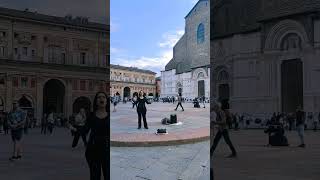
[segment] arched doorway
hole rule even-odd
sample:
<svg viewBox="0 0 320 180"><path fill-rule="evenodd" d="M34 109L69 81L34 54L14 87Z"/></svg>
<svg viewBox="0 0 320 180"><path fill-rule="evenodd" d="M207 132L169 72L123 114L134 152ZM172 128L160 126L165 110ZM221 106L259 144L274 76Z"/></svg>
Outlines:
<svg viewBox="0 0 320 180"><path fill-rule="evenodd" d="M81 96L82 97L79 97L74 101L73 106L73 113L78 113L82 107L83 108L84 108L88 114L91 110L91 102L89 98Z"/></svg>
<svg viewBox="0 0 320 180"><path fill-rule="evenodd" d="M219 87L219 100L221 103L222 109L229 109L229 100L230 96L229 91L230 91L229 86L228 84L220 84Z"/></svg>
<svg viewBox="0 0 320 180"><path fill-rule="evenodd" d="M204 80L200 80L199 82L198 80L198 97L202 97L205 96L205 84Z"/></svg>
<svg viewBox="0 0 320 180"><path fill-rule="evenodd" d="M130 98L130 88L129 87L125 87L124 90L123 94L123 98Z"/></svg>
<svg viewBox="0 0 320 180"><path fill-rule="evenodd" d="M229 73L225 70L223 68L218 74L217 80L218 84L218 99L221 103L222 108L225 109L229 109L230 107L229 103L230 95L229 77Z"/></svg>
<svg viewBox="0 0 320 180"><path fill-rule="evenodd" d="M281 67L281 88L282 112L295 112L299 105L302 109L303 107L303 76L302 61L298 59L294 59L296 60L287 60L282 62Z"/></svg>
<svg viewBox="0 0 320 180"><path fill-rule="evenodd" d="M45 83L43 91L43 112L45 113L49 113L50 110L52 110L56 113L64 113L64 108L65 88L64 84L59 80L55 79L51 79Z"/></svg>
<svg viewBox="0 0 320 180"><path fill-rule="evenodd" d="M28 114L33 116L34 112L33 103L32 104L32 99L28 98L24 95L18 100L19 106L20 108L27 111Z"/></svg>

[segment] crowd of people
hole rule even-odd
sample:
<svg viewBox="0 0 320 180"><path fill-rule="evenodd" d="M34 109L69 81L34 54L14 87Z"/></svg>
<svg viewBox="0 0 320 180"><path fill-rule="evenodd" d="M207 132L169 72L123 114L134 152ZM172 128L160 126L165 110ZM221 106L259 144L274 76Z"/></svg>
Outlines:
<svg viewBox="0 0 320 180"><path fill-rule="evenodd" d="M110 145L107 134L109 130L109 115L108 110L109 106L107 94L103 92L98 92L95 97L94 100L93 112L86 112L85 108L81 108L77 114L69 117L69 121L67 118L61 118L59 114L55 113L53 109L50 110L48 114L44 114L41 120L41 134L53 134L54 126L59 126L67 128L71 131L73 138L71 146L74 149L77 145L80 137L82 137L83 142L86 149L85 155L90 171L90 180L100 180L103 174L104 179L106 180L109 176L106 165L109 160L109 156L107 156L107 150ZM11 137L13 144L13 149L12 156L8 159L13 162L22 159L22 148L23 134L28 134L28 128L32 127L35 128L36 126L34 122L32 114L27 111L20 108L18 101L14 101L12 105L12 109L9 113L0 113L0 122L5 134L9 134L9 130L11 133Z"/></svg>

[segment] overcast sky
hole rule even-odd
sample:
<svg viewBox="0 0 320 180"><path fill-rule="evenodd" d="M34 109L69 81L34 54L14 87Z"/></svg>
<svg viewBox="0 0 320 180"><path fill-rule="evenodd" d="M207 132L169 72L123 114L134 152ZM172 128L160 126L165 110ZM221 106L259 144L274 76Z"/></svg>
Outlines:
<svg viewBox="0 0 320 180"><path fill-rule="evenodd" d="M109 14L110 8L106 6L109 5L109 0L0 0L0 6L13 9L23 10L27 8L31 11L37 11L38 13L51 15L64 17L65 15L70 14L74 16L80 16L89 17L89 21L97 22L105 24L109 24L109 15L107 17L107 13Z"/></svg>

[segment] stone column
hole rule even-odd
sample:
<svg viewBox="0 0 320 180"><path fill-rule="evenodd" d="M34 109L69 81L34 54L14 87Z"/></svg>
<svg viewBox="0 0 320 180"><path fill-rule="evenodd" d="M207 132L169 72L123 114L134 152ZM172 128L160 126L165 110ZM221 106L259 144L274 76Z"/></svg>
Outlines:
<svg viewBox="0 0 320 180"><path fill-rule="evenodd" d="M13 92L12 87L13 89L12 82L12 78L11 76L7 76L6 87L6 99L4 99L5 103L5 105L4 109L7 113L8 112L11 110L12 106L12 90Z"/></svg>
<svg viewBox="0 0 320 180"><path fill-rule="evenodd" d="M44 48L43 37L44 39L43 35L39 34L37 38L37 57L40 59L36 61L44 62L42 61L44 61L43 57L44 59Z"/></svg>
<svg viewBox="0 0 320 180"><path fill-rule="evenodd" d="M38 120L37 124L40 123L43 116L43 87L44 89L42 82L43 84L43 79L39 77L37 78L36 87L36 112L35 112L37 120Z"/></svg>
<svg viewBox="0 0 320 180"><path fill-rule="evenodd" d="M13 59L13 40L14 36L13 29L13 22L11 22L9 26L8 34L7 38L8 42L7 50L8 56L9 59Z"/></svg>
<svg viewBox="0 0 320 180"><path fill-rule="evenodd" d="M65 101L64 105L65 103L64 112L64 116L68 118L71 114L72 116L73 110L72 93L72 79L70 79L66 81L65 94Z"/></svg>

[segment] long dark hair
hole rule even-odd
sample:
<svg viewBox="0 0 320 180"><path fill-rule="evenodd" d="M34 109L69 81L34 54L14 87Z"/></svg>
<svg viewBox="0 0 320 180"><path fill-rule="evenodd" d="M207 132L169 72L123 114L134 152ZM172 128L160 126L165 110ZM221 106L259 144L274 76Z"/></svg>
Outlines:
<svg viewBox="0 0 320 180"><path fill-rule="evenodd" d="M96 93L93 103L93 112L94 114L97 110L97 99L99 94L104 94L106 97L106 112L108 112L109 114L110 104L109 97L106 92L100 91Z"/></svg>

